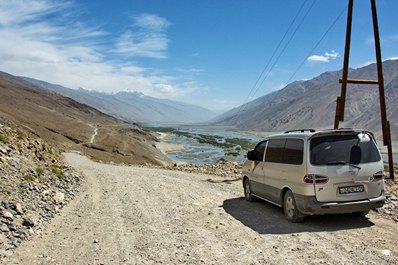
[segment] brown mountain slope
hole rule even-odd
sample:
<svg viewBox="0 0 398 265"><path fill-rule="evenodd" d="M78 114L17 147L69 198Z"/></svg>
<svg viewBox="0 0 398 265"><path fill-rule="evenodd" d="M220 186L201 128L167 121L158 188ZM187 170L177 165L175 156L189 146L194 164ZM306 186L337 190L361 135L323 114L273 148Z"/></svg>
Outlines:
<svg viewBox="0 0 398 265"><path fill-rule="evenodd" d="M98 160L139 164L149 163L154 164L164 164L167 158L153 146L156 138L153 134L135 125L129 124L102 113L93 108L57 94L52 94L39 90L21 79L4 73L0 73L0 116L21 125L64 150L75 150L80 151Z"/></svg>
<svg viewBox="0 0 398 265"><path fill-rule="evenodd" d="M238 128L275 132L300 128L333 128L337 97L340 93L341 86L338 81L342 75L341 71L324 73L310 80L293 82L284 88L250 102L240 107L230 111L218 117L215 123L222 125L232 125ZM349 84L347 91L347 99L345 111L345 121L339 125L343 127L352 127L371 130L380 138L381 133L380 109L378 87L367 85L355 85ZM383 62L384 79L388 118L391 124L391 134L394 141L398 141L398 109L397 105L398 95L398 60L390 60ZM377 79L375 63L365 67L349 70L349 77L355 79Z"/></svg>

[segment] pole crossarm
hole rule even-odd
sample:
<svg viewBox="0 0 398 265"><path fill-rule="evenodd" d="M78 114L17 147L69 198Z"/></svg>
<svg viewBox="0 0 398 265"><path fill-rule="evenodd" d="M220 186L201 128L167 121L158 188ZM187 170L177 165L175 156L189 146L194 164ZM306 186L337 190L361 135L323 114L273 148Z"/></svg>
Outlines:
<svg viewBox="0 0 398 265"><path fill-rule="evenodd" d="M369 80L353 79L347 79L346 82L352 84L366 84L375 85L379 85L379 81L377 80ZM343 83L343 80L341 79L339 79L339 83Z"/></svg>

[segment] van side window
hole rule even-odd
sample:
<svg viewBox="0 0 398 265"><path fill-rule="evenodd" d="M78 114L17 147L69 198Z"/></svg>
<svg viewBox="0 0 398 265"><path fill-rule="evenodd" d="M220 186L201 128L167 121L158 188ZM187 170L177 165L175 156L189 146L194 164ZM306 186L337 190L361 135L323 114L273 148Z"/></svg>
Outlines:
<svg viewBox="0 0 398 265"><path fill-rule="evenodd" d="M286 141L284 153L284 163L297 165L301 165L303 163L303 159L304 141L300 139L287 139Z"/></svg>
<svg viewBox="0 0 398 265"><path fill-rule="evenodd" d="M257 161L263 161L264 154L265 148L267 144L267 141L266 141L259 143L255 148L255 155L254 160Z"/></svg>
<svg viewBox="0 0 398 265"><path fill-rule="evenodd" d="M303 159L304 141L300 139L271 139L268 144L265 159L266 162L279 163L298 165L300 165L303 163Z"/></svg>
<svg viewBox="0 0 398 265"><path fill-rule="evenodd" d="M270 139L267 148L265 159L266 162L281 163L283 163L283 156L285 143L286 139Z"/></svg>

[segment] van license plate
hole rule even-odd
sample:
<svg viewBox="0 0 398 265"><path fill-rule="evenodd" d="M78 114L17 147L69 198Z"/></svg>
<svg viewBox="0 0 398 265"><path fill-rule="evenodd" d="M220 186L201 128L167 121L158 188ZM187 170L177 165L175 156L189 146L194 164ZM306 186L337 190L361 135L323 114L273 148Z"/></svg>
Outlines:
<svg viewBox="0 0 398 265"><path fill-rule="evenodd" d="M364 187L363 185L359 185L357 186L340 187L339 188L339 193L342 194L346 194L355 193L364 192Z"/></svg>

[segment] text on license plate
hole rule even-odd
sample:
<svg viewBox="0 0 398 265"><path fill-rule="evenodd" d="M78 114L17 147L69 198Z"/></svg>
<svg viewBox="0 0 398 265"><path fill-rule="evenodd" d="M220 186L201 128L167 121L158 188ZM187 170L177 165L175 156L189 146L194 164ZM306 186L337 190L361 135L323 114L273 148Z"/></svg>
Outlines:
<svg viewBox="0 0 398 265"><path fill-rule="evenodd" d="M340 187L339 188L339 194L344 194L355 193L364 192L364 186L362 185L358 185L356 186Z"/></svg>

